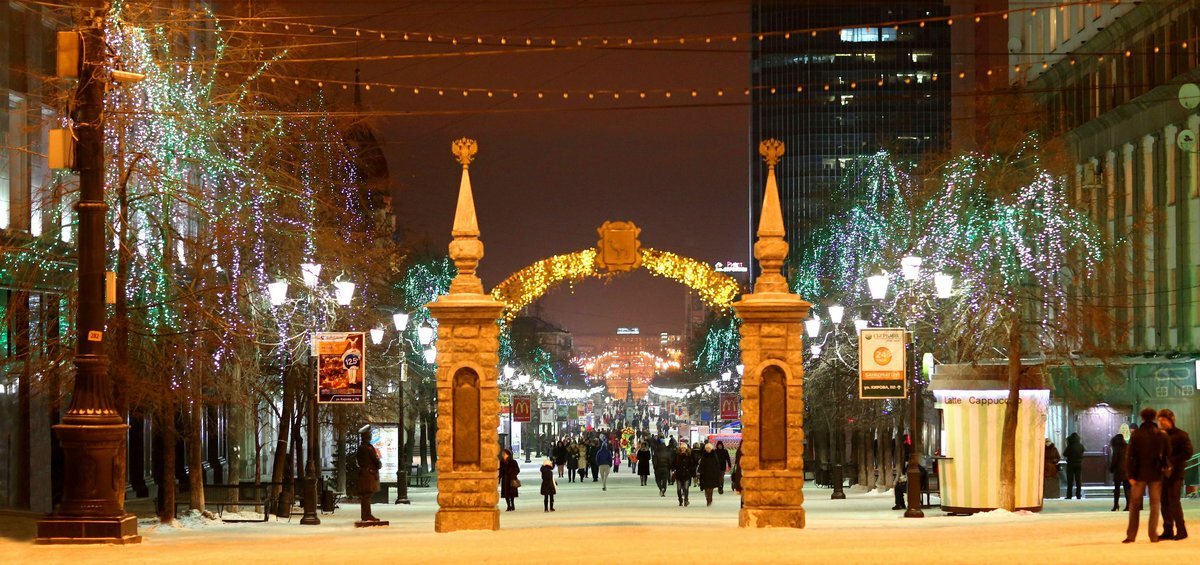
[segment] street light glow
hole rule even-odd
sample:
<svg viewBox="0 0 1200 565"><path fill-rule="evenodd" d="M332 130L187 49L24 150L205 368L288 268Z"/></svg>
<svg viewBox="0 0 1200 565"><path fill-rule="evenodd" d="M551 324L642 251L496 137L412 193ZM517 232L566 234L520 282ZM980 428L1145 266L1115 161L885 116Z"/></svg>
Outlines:
<svg viewBox="0 0 1200 565"><path fill-rule="evenodd" d="M425 362L430 365L434 364L436 360L437 354L436 348L433 346L429 346L423 353Z"/></svg>
<svg viewBox="0 0 1200 565"><path fill-rule="evenodd" d="M843 320L845 308L836 304L829 307L828 310L831 322L834 324L840 324Z"/></svg>
<svg viewBox="0 0 1200 565"><path fill-rule="evenodd" d="M901 259L901 268L903 277L908 280L915 280L919 278L923 261L921 257L914 256L906 256Z"/></svg>
<svg viewBox="0 0 1200 565"><path fill-rule="evenodd" d="M936 292L936 296L941 299L951 298L952 297L954 280L953 276L947 274L942 272L937 272L934 276L934 280Z"/></svg>
<svg viewBox="0 0 1200 565"><path fill-rule="evenodd" d="M882 272L884 273L867 277L867 282L870 295L872 299L881 300L886 298L888 285L888 276L886 272Z"/></svg>
<svg viewBox="0 0 1200 565"><path fill-rule="evenodd" d="M727 370L722 373L721 374L721 379L726 382L730 381L732 376L732 372L728 370Z"/></svg>
<svg viewBox="0 0 1200 565"><path fill-rule="evenodd" d="M286 302L289 284L286 280L281 279L268 284L268 290L271 306L280 306Z"/></svg>
<svg viewBox="0 0 1200 565"><path fill-rule="evenodd" d="M868 327L869 323L867 320L859 319L855 319L854 324L856 331L856 333L860 333Z"/></svg>
<svg viewBox="0 0 1200 565"><path fill-rule="evenodd" d="M384 335L384 328L374 328L370 330L370 334L373 344L378 345L382 343Z"/></svg>
<svg viewBox="0 0 1200 565"><path fill-rule="evenodd" d="M421 346L426 346L432 343L434 334L434 329L427 319L418 329L418 340Z"/></svg>
<svg viewBox="0 0 1200 565"><path fill-rule="evenodd" d="M821 327L821 323L820 318L814 315L814 316L804 322L807 333L810 338L815 338L819 336Z"/></svg>
<svg viewBox="0 0 1200 565"><path fill-rule="evenodd" d="M351 304L354 293L355 292L356 284L352 282L341 280L334 282L335 290L335 295L337 303L342 306L348 306Z"/></svg>
<svg viewBox="0 0 1200 565"><path fill-rule="evenodd" d="M506 379L511 380L515 373L515 368L506 364L503 368L503 373Z"/></svg>
<svg viewBox="0 0 1200 565"><path fill-rule="evenodd" d="M302 278L305 285L311 288L316 286L322 269L322 265L313 263L305 263L301 265Z"/></svg>
<svg viewBox="0 0 1200 565"><path fill-rule="evenodd" d="M405 312L398 312L393 315L393 321L395 328L398 332L404 331L408 324L409 318L409 314Z"/></svg>

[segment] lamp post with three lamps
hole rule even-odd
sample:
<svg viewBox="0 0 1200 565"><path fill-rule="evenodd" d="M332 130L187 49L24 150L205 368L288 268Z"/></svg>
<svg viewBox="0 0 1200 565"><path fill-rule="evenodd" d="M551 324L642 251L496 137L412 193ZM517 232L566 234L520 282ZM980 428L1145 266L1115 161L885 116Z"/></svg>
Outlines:
<svg viewBox="0 0 1200 565"><path fill-rule="evenodd" d="M406 448L405 407L405 384L408 379L408 353L410 349L421 352L426 365L432 365L436 359L436 348L433 344L436 331L427 319L417 329L417 343L415 347L405 334L411 315L406 312L396 312L392 317L394 327L397 333L396 341L399 348L399 381L397 385L398 393L398 422L397 429L399 453L402 459L397 468L397 498L395 504L411 504L408 495L408 475L412 457L404 458L408 453ZM382 326L369 331L374 345L380 345L384 342L385 330Z"/></svg>
<svg viewBox="0 0 1200 565"><path fill-rule="evenodd" d="M317 507L319 486L317 463L317 451L319 447L318 408L318 384L309 391L310 397L308 406L307 431L308 444L305 470L303 503L304 513L300 523L304 525L319 525L321 521L317 513ZM297 301L305 310L306 316L313 314L313 299L317 293L322 264L317 263L305 263L300 266L303 284L310 289L304 302ZM333 294L338 306L347 307L351 305L356 287L355 283L340 278L333 282ZM289 281L283 279L279 279L267 285L269 299L272 306L278 308L286 304L288 300ZM310 338L310 358L315 359L316 352L311 350ZM309 326L315 325L315 320L305 320ZM306 334L311 335L311 331L306 330ZM314 378L318 378L315 371Z"/></svg>

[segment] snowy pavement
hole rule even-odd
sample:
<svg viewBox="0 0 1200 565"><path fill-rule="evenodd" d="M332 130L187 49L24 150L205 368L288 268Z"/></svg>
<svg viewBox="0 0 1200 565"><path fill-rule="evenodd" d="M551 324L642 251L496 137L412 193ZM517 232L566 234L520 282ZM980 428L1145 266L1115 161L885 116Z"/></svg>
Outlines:
<svg viewBox="0 0 1200 565"><path fill-rule="evenodd" d="M501 511L501 531L437 534L432 531L436 492L432 488L410 489L411 506L376 505L375 515L392 522L388 528L354 529L358 506L344 503L335 515L324 515L320 526L300 526L298 514L291 520L236 525L190 519L185 527L142 525L143 544L124 547L66 546L35 546L13 533L21 529L0 518L0 555L5 563L241 563L339 563L350 562L461 563L482 561L508 563L594 563L631 558L638 563L691 563L707 559L727 563L862 563L998 563L1021 559L1034 563L1126 563L1147 558L1186 563L1200 555L1200 501L1185 500L1185 508L1195 534L1188 540L1150 544L1143 528L1137 544L1122 545L1127 514L1109 511L1112 499L1051 500L1042 514L1026 515L994 513L965 517L944 516L938 509L927 509L925 519L904 519L892 508L892 493L849 494L847 500L829 500L829 489L806 488L807 529L750 530L737 528L738 498L728 489L708 508L700 491L691 490L692 506L679 508L671 486L665 498L660 498L651 478L649 486L641 487L626 466L610 477L607 493L590 479L581 484L560 480L555 513L543 513L536 463L522 466L523 487L514 513Z"/></svg>

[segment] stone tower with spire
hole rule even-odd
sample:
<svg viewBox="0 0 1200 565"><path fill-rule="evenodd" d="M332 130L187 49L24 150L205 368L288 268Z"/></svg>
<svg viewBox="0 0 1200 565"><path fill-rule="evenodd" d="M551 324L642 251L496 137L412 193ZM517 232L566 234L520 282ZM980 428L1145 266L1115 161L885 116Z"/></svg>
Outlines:
<svg viewBox="0 0 1200 565"><path fill-rule="evenodd" d="M452 151L463 168L448 253L458 269L448 293L426 306L438 323L438 342L436 378L438 397L437 463L439 496L435 525L437 533L464 530L495 530L499 528L497 483L499 448L497 430L499 424L497 379L498 373L499 320L504 305L485 293L475 269L484 255L473 199L469 168L478 148L476 141L464 138L452 142Z"/></svg>
<svg viewBox="0 0 1200 565"><path fill-rule="evenodd" d="M769 167L754 253L762 271L752 292L733 305L741 322L741 352L745 369L741 388L743 436L742 445L743 505L738 517L740 527L804 527L803 492L804 475L803 464L803 320L808 316L810 304L790 292L782 270L788 251L775 174L775 169L785 150L783 142L769 138L760 144L760 153Z"/></svg>

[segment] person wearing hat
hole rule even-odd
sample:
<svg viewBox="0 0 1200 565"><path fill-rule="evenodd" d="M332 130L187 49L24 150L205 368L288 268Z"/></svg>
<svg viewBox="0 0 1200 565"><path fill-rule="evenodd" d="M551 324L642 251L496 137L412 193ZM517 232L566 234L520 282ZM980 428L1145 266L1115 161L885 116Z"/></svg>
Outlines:
<svg viewBox="0 0 1200 565"><path fill-rule="evenodd" d="M380 490L380 480L379 471L381 467L381 460L378 453L371 442L371 434L369 426L365 426L360 429L360 440L355 456L358 467L357 488L361 510L361 521L379 521L379 519L373 516L371 509L371 499L374 493Z"/></svg>
<svg viewBox="0 0 1200 565"><path fill-rule="evenodd" d="M540 493L544 496L544 512L554 512L554 496L556 493L556 483L553 475L554 463L550 458L547 458L540 469L541 477Z"/></svg>
<svg viewBox="0 0 1200 565"><path fill-rule="evenodd" d="M1183 486L1185 464L1193 454L1193 447L1188 434L1175 426L1175 414L1170 409L1161 409L1157 415L1159 426L1167 435L1169 446L1168 468L1164 470L1162 508L1164 530L1158 539L1165 540L1182 540L1188 538L1181 503L1181 493Z"/></svg>

